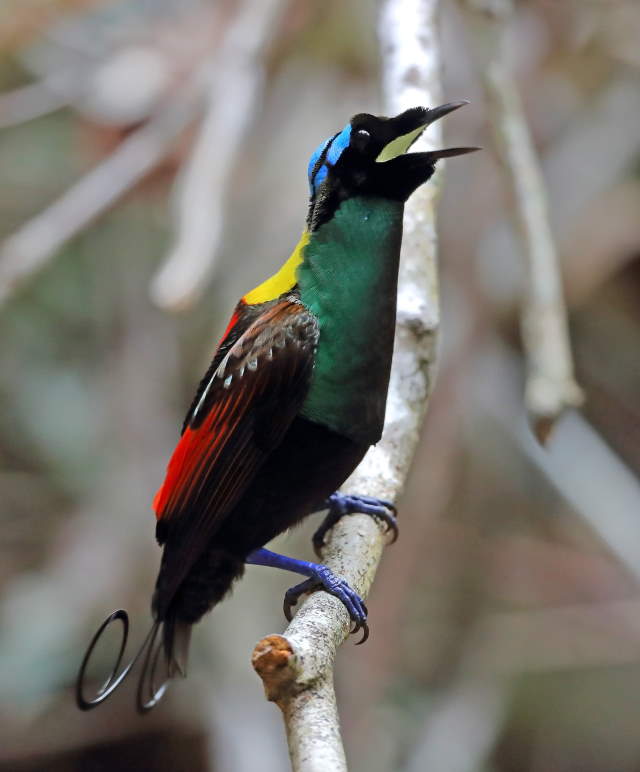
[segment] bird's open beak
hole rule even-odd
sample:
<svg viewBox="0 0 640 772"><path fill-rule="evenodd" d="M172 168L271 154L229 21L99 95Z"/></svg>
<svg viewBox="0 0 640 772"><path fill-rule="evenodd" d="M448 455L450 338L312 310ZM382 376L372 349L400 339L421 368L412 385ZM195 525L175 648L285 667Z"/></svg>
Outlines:
<svg viewBox="0 0 640 772"><path fill-rule="evenodd" d="M425 108L412 108L391 119L392 131L395 135L384 147L377 157L375 162L386 162L406 153L411 146L421 135L428 125L450 113L469 103L467 99L462 101L447 103L431 109ZM460 147L429 151L435 161L441 158L454 156L473 152L481 148L475 147Z"/></svg>

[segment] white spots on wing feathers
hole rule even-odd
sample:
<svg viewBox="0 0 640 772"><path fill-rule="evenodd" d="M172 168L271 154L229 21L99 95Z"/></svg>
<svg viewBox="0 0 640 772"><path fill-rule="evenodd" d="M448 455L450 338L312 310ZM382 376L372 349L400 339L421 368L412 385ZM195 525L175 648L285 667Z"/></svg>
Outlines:
<svg viewBox="0 0 640 772"><path fill-rule="evenodd" d="M222 360L206 386L198 403L193 411L192 420L196 417L205 403L211 389L217 379L223 380L222 388L228 390L231 386L235 377L238 382L248 373L255 373L258 369L260 357L256 352L257 349L265 361L272 361L274 357L274 349L283 351L289 344L299 349L315 351L319 336L317 325L313 317L306 315L301 319L297 318L273 337L273 331L269 329L262 330L258 336L247 341L241 338L227 353ZM240 359L239 366L232 362L232 358L236 361ZM228 369L233 369L232 374L226 374Z"/></svg>

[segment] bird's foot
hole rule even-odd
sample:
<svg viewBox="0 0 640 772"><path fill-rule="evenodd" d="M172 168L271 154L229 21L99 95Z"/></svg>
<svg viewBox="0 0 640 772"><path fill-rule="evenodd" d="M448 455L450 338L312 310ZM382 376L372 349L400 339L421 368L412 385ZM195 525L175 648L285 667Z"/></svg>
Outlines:
<svg viewBox="0 0 640 772"><path fill-rule="evenodd" d="M391 544L397 540L399 533L396 507L390 502L375 498L357 495L348 495L337 492L330 496L325 503L329 511L323 522L313 535L312 539L314 550L318 556L325 544L325 537L327 533L343 516L356 513L370 515L385 525L385 533L392 533Z"/></svg>
<svg viewBox="0 0 640 772"><path fill-rule="evenodd" d="M300 596L321 589L336 597L342 602L349 614L354 626L350 633L355 635L360 629L364 632L357 645L364 643L369 635L369 628L367 622L368 609L360 597L349 585L346 581L338 577L326 566L319 564L310 564L313 568L313 573L308 579L290 588L285 594L283 606L284 614L289 622L292 618L292 607L296 605Z"/></svg>
<svg viewBox="0 0 640 772"><path fill-rule="evenodd" d="M307 576L306 580L288 590L285 595L283 606L284 614L289 622L292 618L292 607L296 605L301 595L322 589L338 598L344 605L354 625L351 635L362 629L363 635L360 644L367 640L369 633L367 622L367 608L360 596L352 589L346 581L334 575L332 571L324 565L300 560L272 552L264 548L259 548L247 555L244 562L254 565L273 567L295 572Z"/></svg>

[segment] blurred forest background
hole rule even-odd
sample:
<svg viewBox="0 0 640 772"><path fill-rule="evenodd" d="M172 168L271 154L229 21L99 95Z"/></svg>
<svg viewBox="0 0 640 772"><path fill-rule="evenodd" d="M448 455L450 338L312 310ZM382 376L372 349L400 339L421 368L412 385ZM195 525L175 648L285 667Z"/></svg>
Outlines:
<svg viewBox="0 0 640 772"><path fill-rule="evenodd" d="M312 149L359 111L381 112L375 2L330 0L5 0L0 10L0 261L0 551L0 770L194 770L279 772L289 767L279 710L266 702L249 660L256 639L284 628L280 601L291 580L285 573L252 566L234 592L195 632L189 679L173 685L160 708L144 719L135 715L131 688L91 714L80 714L73 703L73 681L85 646L102 617L119 606L131 611L134 642L143 638L159 559L151 504L191 397L237 298L277 268L296 242L306 211L306 164ZM640 5L634 0L520 0L508 28L512 66L547 183L552 228L561 260L578 378L586 394L585 408L562 419L545 450L539 448L525 422L518 308L523 282L522 248L512 224L512 201L495 153L466 10L451 0L442 0L443 101L469 98L473 104L445 121L446 144L481 144L486 151L448 164L439 214L443 317L438 380L413 472L401 504L401 539L386 554L369 602L372 637L361 649L347 643L338 655L336 682L347 751L353 771L630 772L640 770L640 486ZM189 188L189 157L198 136L202 160L216 170L204 192ZM283 552L311 558L312 523L278 540ZM213 249L177 236L194 216ZM189 208L189 194L211 200L210 210Z"/></svg>

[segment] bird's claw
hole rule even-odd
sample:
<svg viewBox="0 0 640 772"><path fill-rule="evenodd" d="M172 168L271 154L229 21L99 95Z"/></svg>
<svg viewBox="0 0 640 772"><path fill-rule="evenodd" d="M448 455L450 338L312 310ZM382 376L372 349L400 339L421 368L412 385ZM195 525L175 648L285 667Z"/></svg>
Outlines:
<svg viewBox="0 0 640 772"><path fill-rule="evenodd" d="M349 634L355 634L362 629L363 635L357 645L364 643L369 636L369 628L367 622L368 611L364 602L360 597L349 585L346 581L335 576L326 566L318 565L313 576L287 590L284 597L283 608L284 614L289 623L292 619L292 610L302 595L321 589L335 596L343 603L353 623L353 628Z"/></svg>
<svg viewBox="0 0 640 772"><path fill-rule="evenodd" d="M360 645L364 643L368 639L369 635L369 627L366 621L361 623L359 622L354 622L354 626L350 631L350 635L355 635L358 631L362 629L363 633L361 639L357 641L355 645Z"/></svg>
<svg viewBox="0 0 640 772"><path fill-rule="evenodd" d="M293 617L292 608L296 605L301 595L309 593L318 588L318 583L314 580L310 578L288 589L285 594L283 602L283 612L288 622L291 622Z"/></svg>
<svg viewBox="0 0 640 772"><path fill-rule="evenodd" d="M398 539L399 529L397 517L397 510L394 504L388 501L371 497L355 495L347 495L336 492L327 499L327 504L329 511L323 522L313 535L312 540L315 553L319 556L325 544L325 537L327 533L343 516L356 513L370 515L385 525L385 533L392 533L391 545Z"/></svg>

